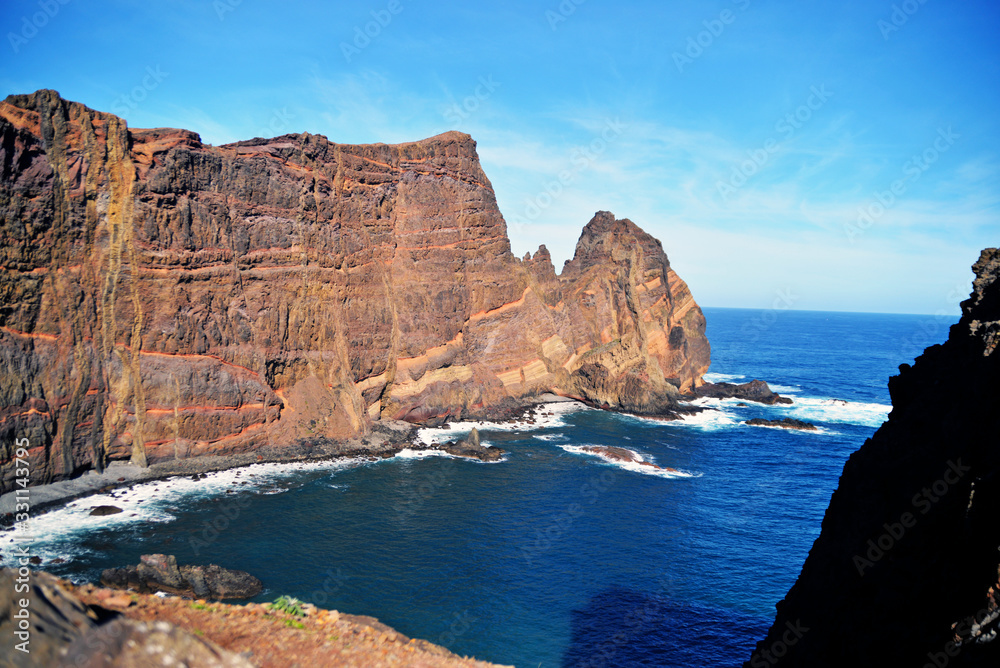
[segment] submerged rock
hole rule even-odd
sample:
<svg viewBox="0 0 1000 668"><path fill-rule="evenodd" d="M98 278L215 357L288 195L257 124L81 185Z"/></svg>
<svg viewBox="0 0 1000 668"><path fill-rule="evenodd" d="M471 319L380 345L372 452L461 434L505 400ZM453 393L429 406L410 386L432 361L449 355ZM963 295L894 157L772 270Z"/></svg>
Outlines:
<svg viewBox="0 0 1000 668"><path fill-rule="evenodd" d="M669 467L663 467L643 460L639 454L631 450L624 448L612 446L585 446L581 448L583 451L605 457L612 460L627 463L632 463L660 470L671 472L676 472L679 470Z"/></svg>
<svg viewBox="0 0 1000 668"><path fill-rule="evenodd" d="M785 418L773 420L761 418L755 418L745 421L745 424L752 426L777 427L788 429L799 430L816 431L817 427L811 423L791 418Z"/></svg>
<svg viewBox="0 0 1000 668"><path fill-rule="evenodd" d="M103 505L94 507L89 514L91 516L107 516L122 513L123 509L115 506L107 505Z"/></svg>

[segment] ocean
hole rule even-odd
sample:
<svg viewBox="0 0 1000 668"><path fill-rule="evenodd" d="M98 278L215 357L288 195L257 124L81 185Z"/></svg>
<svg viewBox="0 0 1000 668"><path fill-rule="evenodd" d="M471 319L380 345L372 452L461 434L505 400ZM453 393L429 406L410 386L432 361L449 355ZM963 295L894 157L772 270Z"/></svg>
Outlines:
<svg viewBox="0 0 1000 668"><path fill-rule="evenodd" d="M891 408L886 383L900 363L911 362L927 344L945 341L950 322L939 317L705 308L713 359L708 380L738 382L759 378L795 402L788 406L741 405L738 400L699 400L710 410L680 422L664 422L593 410L569 403L540 405L531 419L512 424L465 423L419 432L423 441L454 439L476 425L484 441L509 451L502 461L490 464L410 451L390 460L256 466L209 475L204 479L175 478L86 498L33 520L34 553L42 557L47 571L76 580L97 580L102 568L138 563L140 554L160 552L176 555L180 563L213 563L254 573L266 584L260 602L288 594L327 608L376 617L405 634L442 644L458 654L520 667L635 666L733 667L747 660L773 619L774 607L792 585L815 538L845 461L885 420ZM622 446L671 471L609 461L581 449L588 445ZM787 417L814 422L817 433L745 426L750 417ZM117 516L89 517L89 508L108 503L125 509Z"/></svg>

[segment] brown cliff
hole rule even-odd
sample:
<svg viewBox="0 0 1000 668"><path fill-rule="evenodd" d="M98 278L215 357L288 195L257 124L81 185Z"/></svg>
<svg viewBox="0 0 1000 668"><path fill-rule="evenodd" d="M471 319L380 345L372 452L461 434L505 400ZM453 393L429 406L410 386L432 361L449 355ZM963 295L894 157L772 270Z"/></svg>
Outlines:
<svg viewBox="0 0 1000 668"><path fill-rule="evenodd" d="M827 666L1000 666L1000 477L1000 271L1000 249L988 249L973 268L977 276L971 298L962 304L962 318L951 330L947 343L928 348L911 367L904 364L888 384L894 407L887 422L848 460L815 542L798 579L781 603L769 635L760 642L746 666L758 668L765 666L821 668Z"/></svg>
<svg viewBox="0 0 1000 668"><path fill-rule="evenodd" d="M408 144L347 146L308 133L210 147L189 131L128 129L121 119L41 91L0 102L0 207L4 219L0 263L0 464L0 490L11 490L15 439L27 439L33 483L61 478L120 458L145 463L364 434L374 421L389 418L420 422L496 413L549 390L611 408L650 413L667 412L675 397L698 386L710 360L702 315L684 282L672 270L659 243L629 221L601 212L584 229L574 258L557 277L544 247L525 262L514 257L491 184L480 167L474 140L456 131Z"/></svg>

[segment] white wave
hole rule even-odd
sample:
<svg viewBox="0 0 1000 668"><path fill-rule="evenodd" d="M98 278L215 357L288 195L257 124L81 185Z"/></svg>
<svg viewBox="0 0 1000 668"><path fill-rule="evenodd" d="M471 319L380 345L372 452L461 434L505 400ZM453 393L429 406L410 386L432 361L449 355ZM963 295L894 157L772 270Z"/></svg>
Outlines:
<svg viewBox="0 0 1000 668"><path fill-rule="evenodd" d="M706 383L727 383L746 379L746 375L736 374L714 373L707 373L702 376Z"/></svg>
<svg viewBox="0 0 1000 668"><path fill-rule="evenodd" d="M416 440L426 445L457 440L465 436L474 428L481 431L525 432L566 426L564 416L578 411L591 409L578 401L540 404L532 408L524 417L504 422L482 421L467 421L451 422L447 427L425 427L417 431Z"/></svg>
<svg viewBox="0 0 1000 668"><path fill-rule="evenodd" d="M702 397L685 403L695 406L705 408L705 410L690 414L681 414L679 419L666 419L637 415L629 413L619 413L621 417L625 419L664 426L669 425L698 428L707 431L716 431L724 429L742 422L735 414L727 409L737 406L742 400L729 398L722 399Z"/></svg>
<svg viewBox="0 0 1000 668"><path fill-rule="evenodd" d="M423 459L433 457L439 457L449 459L463 460L475 463L486 463L490 464L497 463L502 463L508 461L508 455L504 454L500 459L488 462L484 462L476 458L458 456L439 450L428 450L404 448L394 457L405 460L410 460ZM486 446L490 446L488 441L482 440L481 445Z"/></svg>
<svg viewBox="0 0 1000 668"><path fill-rule="evenodd" d="M877 403L851 402L837 399L806 397L796 397L792 405L783 407L788 415L803 420L850 424L871 427L880 427L888 418L888 414L893 409L891 405Z"/></svg>
<svg viewBox="0 0 1000 668"><path fill-rule="evenodd" d="M797 429L768 425L744 425L742 426L765 429L772 429L803 434L820 435L828 436L831 435L839 435L839 432L834 431L818 425L814 425L816 428L812 430L804 429Z"/></svg>
<svg viewBox="0 0 1000 668"><path fill-rule="evenodd" d="M636 461L627 462L616 459L603 454L587 450L586 448L594 446L559 445L562 449L568 452L598 458L608 464L637 473L671 479L700 477L702 475L676 469L657 468L642 464L655 464L652 458L630 449L623 448L632 454Z"/></svg>
<svg viewBox="0 0 1000 668"><path fill-rule="evenodd" d="M275 485L283 479L305 471L333 471L366 464L365 460L353 458L318 462L268 463L204 474L194 481L190 476L180 476L136 484L130 488L121 488L108 493L99 493L76 500L64 506L31 518L26 531L0 533L0 554L4 556L2 563L10 563L16 545L11 539L20 534L31 539L29 554L42 558L43 563L55 558L70 561L77 556L90 551L80 543L86 538L103 530L119 533L151 523L173 522L177 511L185 506L187 499L213 497L225 505L231 491L264 494L275 494L288 491L286 487ZM93 517L90 511L99 506L114 506L123 510L119 514Z"/></svg>
<svg viewBox="0 0 1000 668"><path fill-rule="evenodd" d="M461 458L451 454L440 450L429 450L405 448L395 454L395 458L400 459L407 460L424 459L433 457L437 457L455 459Z"/></svg>
<svg viewBox="0 0 1000 668"><path fill-rule="evenodd" d="M551 433L549 434L534 434L531 436L535 439L543 441L548 442L562 441L569 440L569 437L564 434L560 433Z"/></svg>
<svg viewBox="0 0 1000 668"><path fill-rule="evenodd" d="M800 386L793 386L776 384L768 383L768 385L773 392L784 395L801 393L802 389Z"/></svg>
<svg viewBox="0 0 1000 668"><path fill-rule="evenodd" d="M773 391L783 395L792 395L793 404L778 404L768 407L786 416L810 422L814 421L874 427L879 427L887 418L893 406L879 403L853 402L834 398L801 396L802 387L776 384L770 386ZM741 425L746 419L738 415L741 402L755 407L762 405L736 398L699 398L690 404L716 409L689 416L673 423L694 426L710 431L716 431L735 425ZM833 435L837 432L819 427L815 433Z"/></svg>
<svg viewBox="0 0 1000 668"><path fill-rule="evenodd" d="M741 402L735 399L728 399L700 398L688 403L707 409L694 414L683 414L680 420L673 421L665 424L670 424L696 428L705 431L719 431L736 425L741 422L731 409Z"/></svg>

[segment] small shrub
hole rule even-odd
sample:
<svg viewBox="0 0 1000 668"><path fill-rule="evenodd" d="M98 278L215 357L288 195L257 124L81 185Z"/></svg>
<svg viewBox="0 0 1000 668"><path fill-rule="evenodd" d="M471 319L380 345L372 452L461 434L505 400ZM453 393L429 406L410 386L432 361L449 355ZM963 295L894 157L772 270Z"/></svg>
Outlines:
<svg viewBox="0 0 1000 668"><path fill-rule="evenodd" d="M299 617L306 615L302 607L302 602L295 598L287 596L280 596L273 602L269 604L270 609Z"/></svg>

